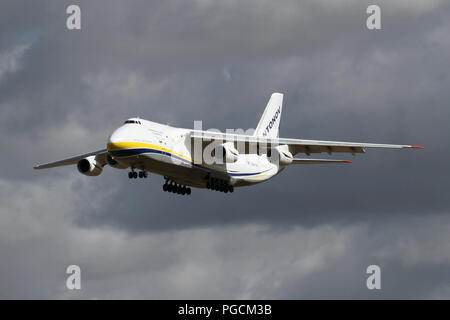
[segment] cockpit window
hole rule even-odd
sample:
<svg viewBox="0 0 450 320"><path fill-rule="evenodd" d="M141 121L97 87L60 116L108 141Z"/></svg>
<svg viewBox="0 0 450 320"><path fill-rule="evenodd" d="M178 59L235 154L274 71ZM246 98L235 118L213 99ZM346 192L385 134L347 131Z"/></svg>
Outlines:
<svg viewBox="0 0 450 320"><path fill-rule="evenodd" d="M141 124L141 122L136 120L127 120L123 123L128 124Z"/></svg>

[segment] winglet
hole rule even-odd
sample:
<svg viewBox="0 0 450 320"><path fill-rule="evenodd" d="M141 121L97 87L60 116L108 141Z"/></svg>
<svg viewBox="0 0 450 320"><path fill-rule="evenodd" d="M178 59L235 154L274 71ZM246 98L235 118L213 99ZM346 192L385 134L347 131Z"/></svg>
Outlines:
<svg viewBox="0 0 450 320"><path fill-rule="evenodd" d="M341 162L346 163L352 163L352 161L348 160L344 160Z"/></svg>
<svg viewBox="0 0 450 320"><path fill-rule="evenodd" d="M411 148L418 149L426 149L424 147L420 146L412 145Z"/></svg>

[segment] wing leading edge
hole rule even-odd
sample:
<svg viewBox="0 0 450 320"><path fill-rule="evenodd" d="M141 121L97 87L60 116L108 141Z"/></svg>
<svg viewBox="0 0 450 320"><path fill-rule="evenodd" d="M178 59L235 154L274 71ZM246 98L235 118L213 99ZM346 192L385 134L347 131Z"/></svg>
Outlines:
<svg viewBox="0 0 450 320"><path fill-rule="evenodd" d="M38 169L37 170L50 168L75 164L80 160L87 157L92 156L97 156L96 160L100 162L102 165L106 164L106 159L107 149L103 149L97 151L81 155L76 156L62 160L58 161L34 166L34 169Z"/></svg>
<svg viewBox="0 0 450 320"><path fill-rule="evenodd" d="M344 163L352 163L352 161L346 160L325 159L308 159L298 158L294 158L292 164L325 164Z"/></svg>

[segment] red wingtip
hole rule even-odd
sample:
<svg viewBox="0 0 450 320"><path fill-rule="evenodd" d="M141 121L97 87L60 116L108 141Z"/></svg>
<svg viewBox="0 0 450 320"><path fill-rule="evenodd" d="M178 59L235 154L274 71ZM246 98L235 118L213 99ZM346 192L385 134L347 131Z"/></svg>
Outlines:
<svg viewBox="0 0 450 320"><path fill-rule="evenodd" d="M352 161L348 160L343 160L344 163L352 163Z"/></svg>
<svg viewBox="0 0 450 320"><path fill-rule="evenodd" d="M411 145L411 148L420 149L426 149L424 147L420 146L413 145L412 147Z"/></svg>

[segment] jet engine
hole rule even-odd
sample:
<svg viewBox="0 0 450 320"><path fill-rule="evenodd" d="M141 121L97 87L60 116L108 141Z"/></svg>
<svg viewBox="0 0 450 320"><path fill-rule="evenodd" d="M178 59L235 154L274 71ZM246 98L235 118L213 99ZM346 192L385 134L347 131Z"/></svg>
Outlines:
<svg viewBox="0 0 450 320"><path fill-rule="evenodd" d="M124 169L128 168L128 166L120 163L116 160L109 154L107 154L106 157L106 161L108 165L114 168L119 169Z"/></svg>
<svg viewBox="0 0 450 320"><path fill-rule="evenodd" d="M234 143L232 142L226 142L215 147L213 151L213 155L217 163L233 163L237 161L239 156L239 154L238 150L234 147Z"/></svg>
<svg viewBox="0 0 450 320"><path fill-rule="evenodd" d="M267 157L269 158L272 163L276 163L280 165L287 165L291 164L293 160L293 156L291 152L288 150L288 146L286 145L280 145L282 146L277 146L272 148L267 151Z"/></svg>
<svg viewBox="0 0 450 320"><path fill-rule="evenodd" d="M102 172L102 168L101 164L96 161L96 156L90 156L88 157L80 160L77 165L78 171L83 174L87 176L97 176L101 174Z"/></svg>

